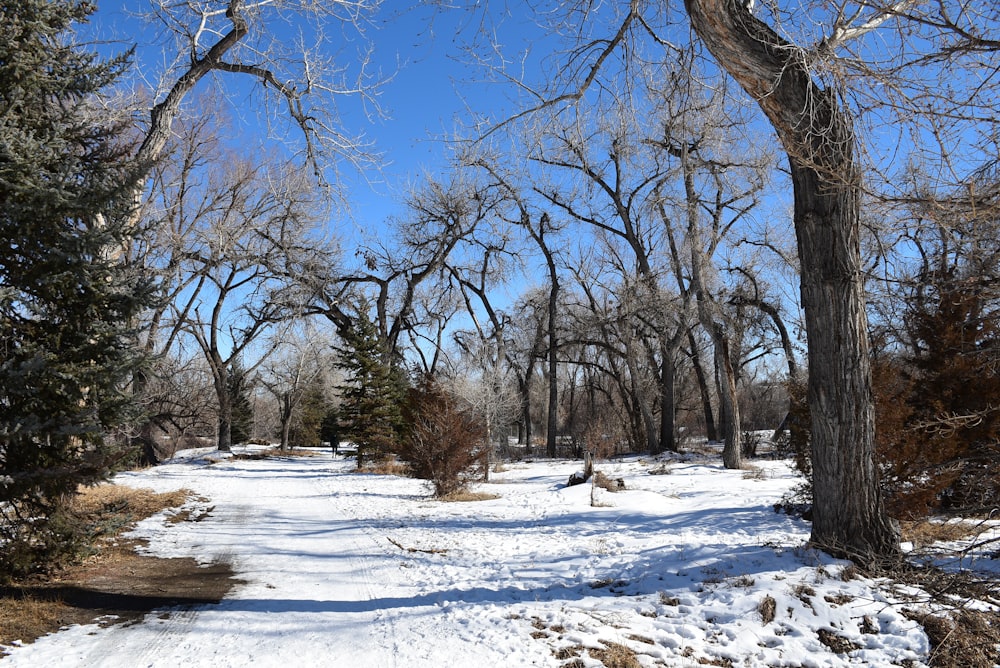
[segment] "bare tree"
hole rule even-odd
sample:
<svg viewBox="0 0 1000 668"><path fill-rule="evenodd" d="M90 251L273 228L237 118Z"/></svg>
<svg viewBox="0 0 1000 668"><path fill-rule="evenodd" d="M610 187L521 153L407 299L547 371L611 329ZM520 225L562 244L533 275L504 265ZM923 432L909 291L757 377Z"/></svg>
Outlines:
<svg viewBox="0 0 1000 668"><path fill-rule="evenodd" d="M734 0L686 0L685 5L695 30L719 62L758 103L774 127L787 154L794 187L794 221L798 238L802 280L801 294L807 322L814 498L812 541L828 549L867 561L898 552L898 533L885 513L874 461L874 415L859 241L861 180L852 118L839 101L836 92L816 83L805 49L785 40Z"/></svg>
<svg viewBox="0 0 1000 668"><path fill-rule="evenodd" d="M549 457L555 457L557 444L559 395L558 386L558 363L559 345L557 332L560 280L555 237L563 226L553 221L547 212L538 210L527 198L531 191L524 192L512 176L499 167L500 161L495 157L490 160L480 159L475 163L487 172L496 182L503 201L514 210L509 214L501 214L511 223L527 234L542 255L548 275L548 292L546 300L546 312L548 403L546 426L546 452ZM530 388L523 387L526 399ZM526 374L524 384L528 384L530 376ZM529 361L528 367L533 367L533 361Z"/></svg>
<svg viewBox="0 0 1000 668"><path fill-rule="evenodd" d="M364 140L345 131L337 114L337 97L358 96L373 110L379 109L373 95L377 85L369 66L371 50L365 35L367 20L379 8L380 0L334 0L318 3L289 0L230 0L211 4L191 1L150 0L147 18L173 45L173 53L166 52L166 61L170 63L155 93L155 102L136 157L141 165L151 165L159 159L170 138L172 125L181 112L183 102L208 75L215 75L214 85L221 87L223 80L243 85L264 103L257 109L270 134L298 146L306 162L320 179L334 159L345 159L363 165L370 157ZM290 137L286 127L296 128L299 138L297 142Z"/></svg>
<svg viewBox="0 0 1000 668"><path fill-rule="evenodd" d="M452 392L471 408L472 412L481 419L484 430L484 446L486 453L483 480L488 482L490 469L495 459L496 444L498 439L506 440L509 426L517 414L520 404L520 397L509 376L509 368L495 341L484 341L477 335L465 336L459 331L455 336L455 340L463 352L463 356L450 372L452 379Z"/></svg>
<svg viewBox="0 0 1000 668"><path fill-rule="evenodd" d="M298 172L267 171L267 165L253 165L234 156L221 171L207 176L203 188L199 188L200 206L195 207L196 224L184 239L183 261L177 271L196 277L197 292L174 306L173 315L184 332L195 340L208 362L219 403L218 446L221 451L230 449L231 404L226 382L229 365L253 352L257 361L245 364L248 374L270 352L252 350L272 327L303 313L302 294L291 277L302 265L317 267L331 260L320 238L310 237L314 202L312 189ZM303 259L302 253L313 253L312 259Z"/></svg>
<svg viewBox="0 0 1000 668"><path fill-rule="evenodd" d="M374 317L379 335L389 356L399 358L402 338L420 339L422 326L430 326L438 331L429 338L436 341L456 302L451 284L456 274L454 266L477 263L482 254L489 257L491 251L479 241L478 230L492 219L496 196L469 177L470 173L458 169L443 181L428 177L426 182L412 192L406 203L406 211L400 218L388 221L391 232L376 245L360 248L357 252L365 266L355 272L313 284L311 312L324 316L341 330L350 329L352 317L343 304L361 301L374 303ZM416 320L418 306L422 308L426 321ZM492 235L483 231L482 239L491 239Z"/></svg>
<svg viewBox="0 0 1000 668"><path fill-rule="evenodd" d="M277 401L280 441L280 450L288 449L294 419L307 392L318 385L332 387L330 380L332 365L324 354L324 340L315 331L302 334L284 333L273 354L260 365L256 379Z"/></svg>

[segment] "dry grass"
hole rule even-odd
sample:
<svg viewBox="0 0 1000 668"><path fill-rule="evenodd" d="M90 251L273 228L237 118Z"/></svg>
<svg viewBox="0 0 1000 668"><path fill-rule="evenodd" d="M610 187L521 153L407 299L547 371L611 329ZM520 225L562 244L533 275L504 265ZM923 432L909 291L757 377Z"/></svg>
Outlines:
<svg viewBox="0 0 1000 668"><path fill-rule="evenodd" d="M837 654L846 654L861 648L861 646L854 643L847 638L836 633L828 629L818 629L817 634L819 641L833 652Z"/></svg>
<svg viewBox="0 0 1000 668"><path fill-rule="evenodd" d="M758 612L761 617L763 625L766 625L772 622L776 616L776 601L771 595L766 595L761 601L758 607Z"/></svg>
<svg viewBox="0 0 1000 668"><path fill-rule="evenodd" d="M474 492L465 490L454 492L442 497L438 497L439 501L450 502L472 502L498 499L500 495L482 492Z"/></svg>
<svg viewBox="0 0 1000 668"><path fill-rule="evenodd" d="M17 641L28 642L68 624L92 622L99 606L83 605L63 600L68 585L75 591L95 572L128 572L122 565L136 558L134 544L117 538L140 520L166 509L183 505L194 496L189 490L162 493L109 484L82 489L72 503L72 509L81 520L89 526L95 542L90 546L90 554L83 563L72 565L56 572L0 588L0 646Z"/></svg>
<svg viewBox="0 0 1000 668"><path fill-rule="evenodd" d="M981 534L987 527L981 524L965 522L939 522L924 519L916 521L900 521L902 539L913 543L916 548L929 546L937 542L948 542L960 540Z"/></svg>
<svg viewBox="0 0 1000 668"><path fill-rule="evenodd" d="M411 474L410 466L406 463L394 458L390 458L366 464L363 470L366 473L371 473L381 475L392 475L402 477L407 477Z"/></svg>
<svg viewBox="0 0 1000 668"><path fill-rule="evenodd" d="M185 489L163 493L157 493L147 489L138 489L112 484L104 484L93 487L80 489L72 504L73 511L87 519L96 520L112 515L129 515L134 522L169 508L181 506L194 496L192 491Z"/></svg>
<svg viewBox="0 0 1000 668"><path fill-rule="evenodd" d="M636 653L625 645L607 641L601 641L605 648L592 648L588 650L588 654L593 658L602 662L606 668L642 668L642 664L638 660Z"/></svg>
<svg viewBox="0 0 1000 668"><path fill-rule="evenodd" d="M669 595L665 592L661 591L659 595L659 600L661 604L667 606L676 607L680 605L680 599L674 596Z"/></svg>
<svg viewBox="0 0 1000 668"><path fill-rule="evenodd" d="M910 611L903 611L907 616L922 625L927 635L932 647L928 665L934 668L992 668L996 666L1000 657L997 649L1000 644L1000 617L997 613L966 610L961 610L948 614L926 614Z"/></svg>
<svg viewBox="0 0 1000 668"><path fill-rule="evenodd" d="M61 600L42 599L32 596L19 597L4 591L0 601L0 645L8 645L17 640L28 642L62 626L67 615L68 607Z"/></svg>
<svg viewBox="0 0 1000 668"><path fill-rule="evenodd" d="M616 492L626 489L623 478L610 478L602 472L599 471L594 474L593 485L611 492Z"/></svg>

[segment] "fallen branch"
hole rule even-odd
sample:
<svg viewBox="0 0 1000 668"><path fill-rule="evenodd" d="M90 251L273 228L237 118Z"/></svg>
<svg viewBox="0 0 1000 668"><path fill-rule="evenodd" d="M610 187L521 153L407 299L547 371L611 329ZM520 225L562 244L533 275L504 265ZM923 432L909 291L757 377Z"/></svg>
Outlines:
<svg viewBox="0 0 1000 668"><path fill-rule="evenodd" d="M404 551L412 553L441 554L447 553L447 549L423 549L412 547L406 547L390 537L386 538L391 544Z"/></svg>

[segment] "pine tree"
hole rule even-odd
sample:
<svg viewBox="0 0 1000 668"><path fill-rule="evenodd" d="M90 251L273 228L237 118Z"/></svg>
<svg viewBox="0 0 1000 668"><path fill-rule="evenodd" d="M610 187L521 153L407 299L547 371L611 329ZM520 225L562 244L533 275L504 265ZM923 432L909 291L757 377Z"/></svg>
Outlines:
<svg viewBox="0 0 1000 668"><path fill-rule="evenodd" d="M240 444L248 442L252 436L251 431L253 423L253 407L250 396L249 382L245 370L239 361L235 360L227 370L227 386L231 404L231 421L230 430L232 443Z"/></svg>
<svg viewBox="0 0 1000 668"><path fill-rule="evenodd" d="M386 351L374 325L363 310L359 308L360 314L350 330L341 333L344 345L338 351L341 357L338 366L346 372L346 383L340 387L342 394L342 405L339 412L342 436L354 442L357 447L358 468L362 467L366 461L373 461L385 456L398 446L403 427L402 408L406 393L406 384L403 375Z"/></svg>
<svg viewBox="0 0 1000 668"><path fill-rule="evenodd" d="M71 548L77 529L65 510L78 485L100 481L125 453L124 441L107 436L129 418L132 402L122 389L138 363L128 326L151 293L110 249L121 248L125 237L124 222L136 179L128 164L122 133L95 110L94 98L120 74L125 58L104 62L71 43L71 27L94 11L94 4L48 0L0 0L0 545L0 571L10 575L44 565L48 559Z"/></svg>

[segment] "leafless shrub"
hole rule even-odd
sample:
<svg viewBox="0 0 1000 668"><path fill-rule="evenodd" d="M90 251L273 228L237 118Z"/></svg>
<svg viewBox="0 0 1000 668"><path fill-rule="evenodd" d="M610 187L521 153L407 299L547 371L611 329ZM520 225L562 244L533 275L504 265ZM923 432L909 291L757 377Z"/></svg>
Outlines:
<svg viewBox="0 0 1000 668"><path fill-rule="evenodd" d="M415 476L431 481L435 496L445 498L465 490L475 477L475 472L485 465L488 449L484 447L485 433L480 420L460 408L462 407L429 376L422 379L410 393L407 409L408 433L400 449L399 455L411 465Z"/></svg>

